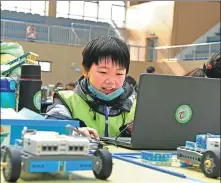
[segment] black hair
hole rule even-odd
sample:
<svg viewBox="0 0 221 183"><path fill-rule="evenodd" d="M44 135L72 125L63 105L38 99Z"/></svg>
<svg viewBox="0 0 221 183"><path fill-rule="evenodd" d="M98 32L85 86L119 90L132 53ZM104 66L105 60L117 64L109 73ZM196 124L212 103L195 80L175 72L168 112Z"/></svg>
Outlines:
<svg viewBox="0 0 221 183"><path fill-rule="evenodd" d="M93 63L94 64L98 65L101 59L106 58L111 58L111 59L113 63L114 64L118 65L126 69L126 73L128 73L129 69L130 61L130 54L129 49L126 43L122 40L116 37L108 36L104 37L101 37L91 40L85 47L82 53L83 59L83 60L82 64L86 71L89 71Z"/></svg>
<svg viewBox="0 0 221 183"><path fill-rule="evenodd" d="M59 86L62 85L62 86L64 85L60 82L57 82L54 87L55 89Z"/></svg>
<svg viewBox="0 0 221 183"><path fill-rule="evenodd" d="M214 53L208 61L206 65L205 63L203 66L203 71L208 78L221 78L221 51L218 51Z"/></svg>
<svg viewBox="0 0 221 183"><path fill-rule="evenodd" d="M76 85L76 83L74 82L70 82L65 86L70 86L75 87Z"/></svg>
<svg viewBox="0 0 221 183"><path fill-rule="evenodd" d="M204 74L203 69L199 68L195 68L197 69L194 69L184 75L185 76L199 77L205 77L205 72Z"/></svg>
<svg viewBox="0 0 221 183"><path fill-rule="evenodd" d="M148 73L154 73L155 72L155 68L152 66L151 66L147 68L146 71Z"/></svg>
<svg viewBox="0 0 221 183"><path fill-rule="evenodd" d="M134 87L135 87L137 83L135 79L134 78L130 76L126 76L125 81Z"/></svg>
<svg viewBox="0 0 221 183"><path fill-rule="evenodd" d="M65 90L69 90L68 87L69 86L75 88L77 84L76 82L70 82L67 84L66 85L64 89Z"/></svg>

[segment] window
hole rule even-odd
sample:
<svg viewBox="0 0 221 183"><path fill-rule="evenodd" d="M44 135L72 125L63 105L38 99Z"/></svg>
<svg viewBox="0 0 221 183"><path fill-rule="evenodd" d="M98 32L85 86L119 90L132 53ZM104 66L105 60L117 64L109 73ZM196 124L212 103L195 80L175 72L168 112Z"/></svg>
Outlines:
<svg viewBox="0 0 221 183"><path fill-rule="evenodd" d="M14 5L16 10L16 11L20 12L29 13L31 12L31 5L30 1L17 1L16 3L16 0Z"/></svg>
<svg viewBox="0 0 221 183"><path fill-rule="evenodd" d="M41 71L44 72L52 72L52 66L51 68L52 63L48 61L36 61L39 63L37 64L41 66Z"/></svg>
<svg viewBox="0 0 221 183"><path fill-rule="evenodd" d="M21 12L30 13L31 11L30 1L1 1L1 9L4 10L8 10Z"/></svg>
<svg viewBox="0 0 221 183"><path fill-rule="evenodd" d="M112 5L112 20L114 21L118 21L122 22L125 21L125 7L120 6Z"/></svg>
<svg viewBox="0 0 221 183"><path fill-rule="evenodd" d="M45 5L46 1L1 1L1 10L7 10L21 12L28 13L32 13L36 14L45 15Z"/></svg>
<svg viewBox="0 0 221 183"><path fill-rule="evenodd" d="M57 17L61 17L68 18L68 15L70 11L69 10L69 1L57 1Z"/></svg>
<svg viewBox="0 0 221 183"><path fill-rule="evenodd" d="M80 19L82 19L84 14L84 1L70 1L70 7L69 18Z"/></svg>
<svg viewBox="0 0 221 183"><path fill-rule="evenodd" d="M109 1L112 2L113 5L125 6L125 1Z"/></svg>
<svg viewBox="0 0 221 183"><path fill-rule="evenodd" d="M85 17L96 18L97 20L98 14L98 3L96 2L85 2L84 7L84 15Z"/></svg>
<svg viewBox="0 0 221 183"><path fill-rule="evenodd" d="M1 10L6 10L15 11L15 7L11 4L14 4L12 0L10 3L7 1L2 1L0 2L1 4Z"/></svg>
<svg viewBox="0 0 221 183"><path fill-rule="evenodd" d="M42 15L42 16L46 15L46 13L45 9L46 3L45 5L46 1L30 1L31 5L30 4L31 8L31 13L36 14Z"/></svg>
<svg viewBox="0 0 221 183"><path fill-rule="evenodd" d="M99 20L111 20L111 9L112 3L109 1L99 1L99 7L98 16Z"/></svg>
<svg viewBox="0 0 221 183"><path fill-rule="evenodd" d="M122 22L122 24L125 20L125 1L57 1L57 17L61 17L78 19L82 19L87 20L107 22L111 20L118 22Z"/></svg>

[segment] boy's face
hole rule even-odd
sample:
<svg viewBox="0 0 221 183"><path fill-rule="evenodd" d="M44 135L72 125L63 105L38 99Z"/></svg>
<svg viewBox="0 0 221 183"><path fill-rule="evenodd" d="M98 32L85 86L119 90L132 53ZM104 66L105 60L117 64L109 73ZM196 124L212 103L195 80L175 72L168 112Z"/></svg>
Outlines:
<svg viewBox="0 0 221 183"><path fill-rule="evenodd" d="M123 84L125 79L126 73L126 69L121 67L118 65L113 64L112 60L107 58L108 59L103 58L105 59L101 59L97 66L96 64L94 64L91 67L88 73L89 80L93 87L102 92L106 94L108 94L120 88Z"/></svg>

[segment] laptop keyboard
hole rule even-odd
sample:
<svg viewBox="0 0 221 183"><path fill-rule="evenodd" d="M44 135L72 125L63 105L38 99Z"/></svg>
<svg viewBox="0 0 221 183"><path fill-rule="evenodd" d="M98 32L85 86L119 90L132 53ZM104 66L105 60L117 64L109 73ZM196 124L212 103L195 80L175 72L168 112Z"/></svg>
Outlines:
<svg viewBox="0 0 221 183"><path fill-rule="evenodd" d="M117 142L118 141L130 142L131 140L131 138L129 137L121 137L117 138ZM104 141L109 139L110 140L115 140L115 137L101 137L101 141L102 139Z"/></svg>
<svg viewBox="0 0 221 183"><path fill-rule="evenodd" d="M118 141L122 141L129 142L131 141L131 138L129 137L120 137L116 140Z"/></svg>

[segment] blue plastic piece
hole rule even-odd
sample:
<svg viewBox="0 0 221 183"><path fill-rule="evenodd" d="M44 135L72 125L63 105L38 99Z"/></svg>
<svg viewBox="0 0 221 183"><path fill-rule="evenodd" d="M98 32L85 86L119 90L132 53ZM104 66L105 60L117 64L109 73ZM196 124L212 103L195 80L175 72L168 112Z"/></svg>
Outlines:
<svg viewBox="0 0 221 183"><path fill-rule="evenodd" d="M196 147L200 149L206 150L207 148L206 142L207 136L208 135L197 135L196 138Z"/></svg>
<svg viewBox="0 0 221 183"><path fill-rule="evenodd" d="M59 161L55 160L47 160L43 161L38 160L34 160L30 162L29 167L29 172L32 173L38 173L42 172L55 173L60 171L60 168Z"/></svg>
<svg viewBox="0 0 221 183"><path fill-rule="evenodd" d="M188 148L195 149L196 147L196 143L195 142L187 141L186 142L186 147Z"/></svg>
<svg viewBox="0 0 221 183"><path fill-rule="evenodd" d="M14 145L17 146L21 146L22 144L22 140L20 139L15 139Z"/></svg>
<svg viewBox="0 0 221 183"><path fill-rule="evenodd" d="M92 170L93 164L94 163L90 160L73 160L69 161L65 161L64 164L64 168L65 172L80 170Z"/></svg>
<svg viewBox="0 0 221 183"><path fill-rule="evenodd" d="M171 159L173 154L171 153L161 153L155 152L141 151L141 159L149 161L162 162L167 162Z"/></svg>

